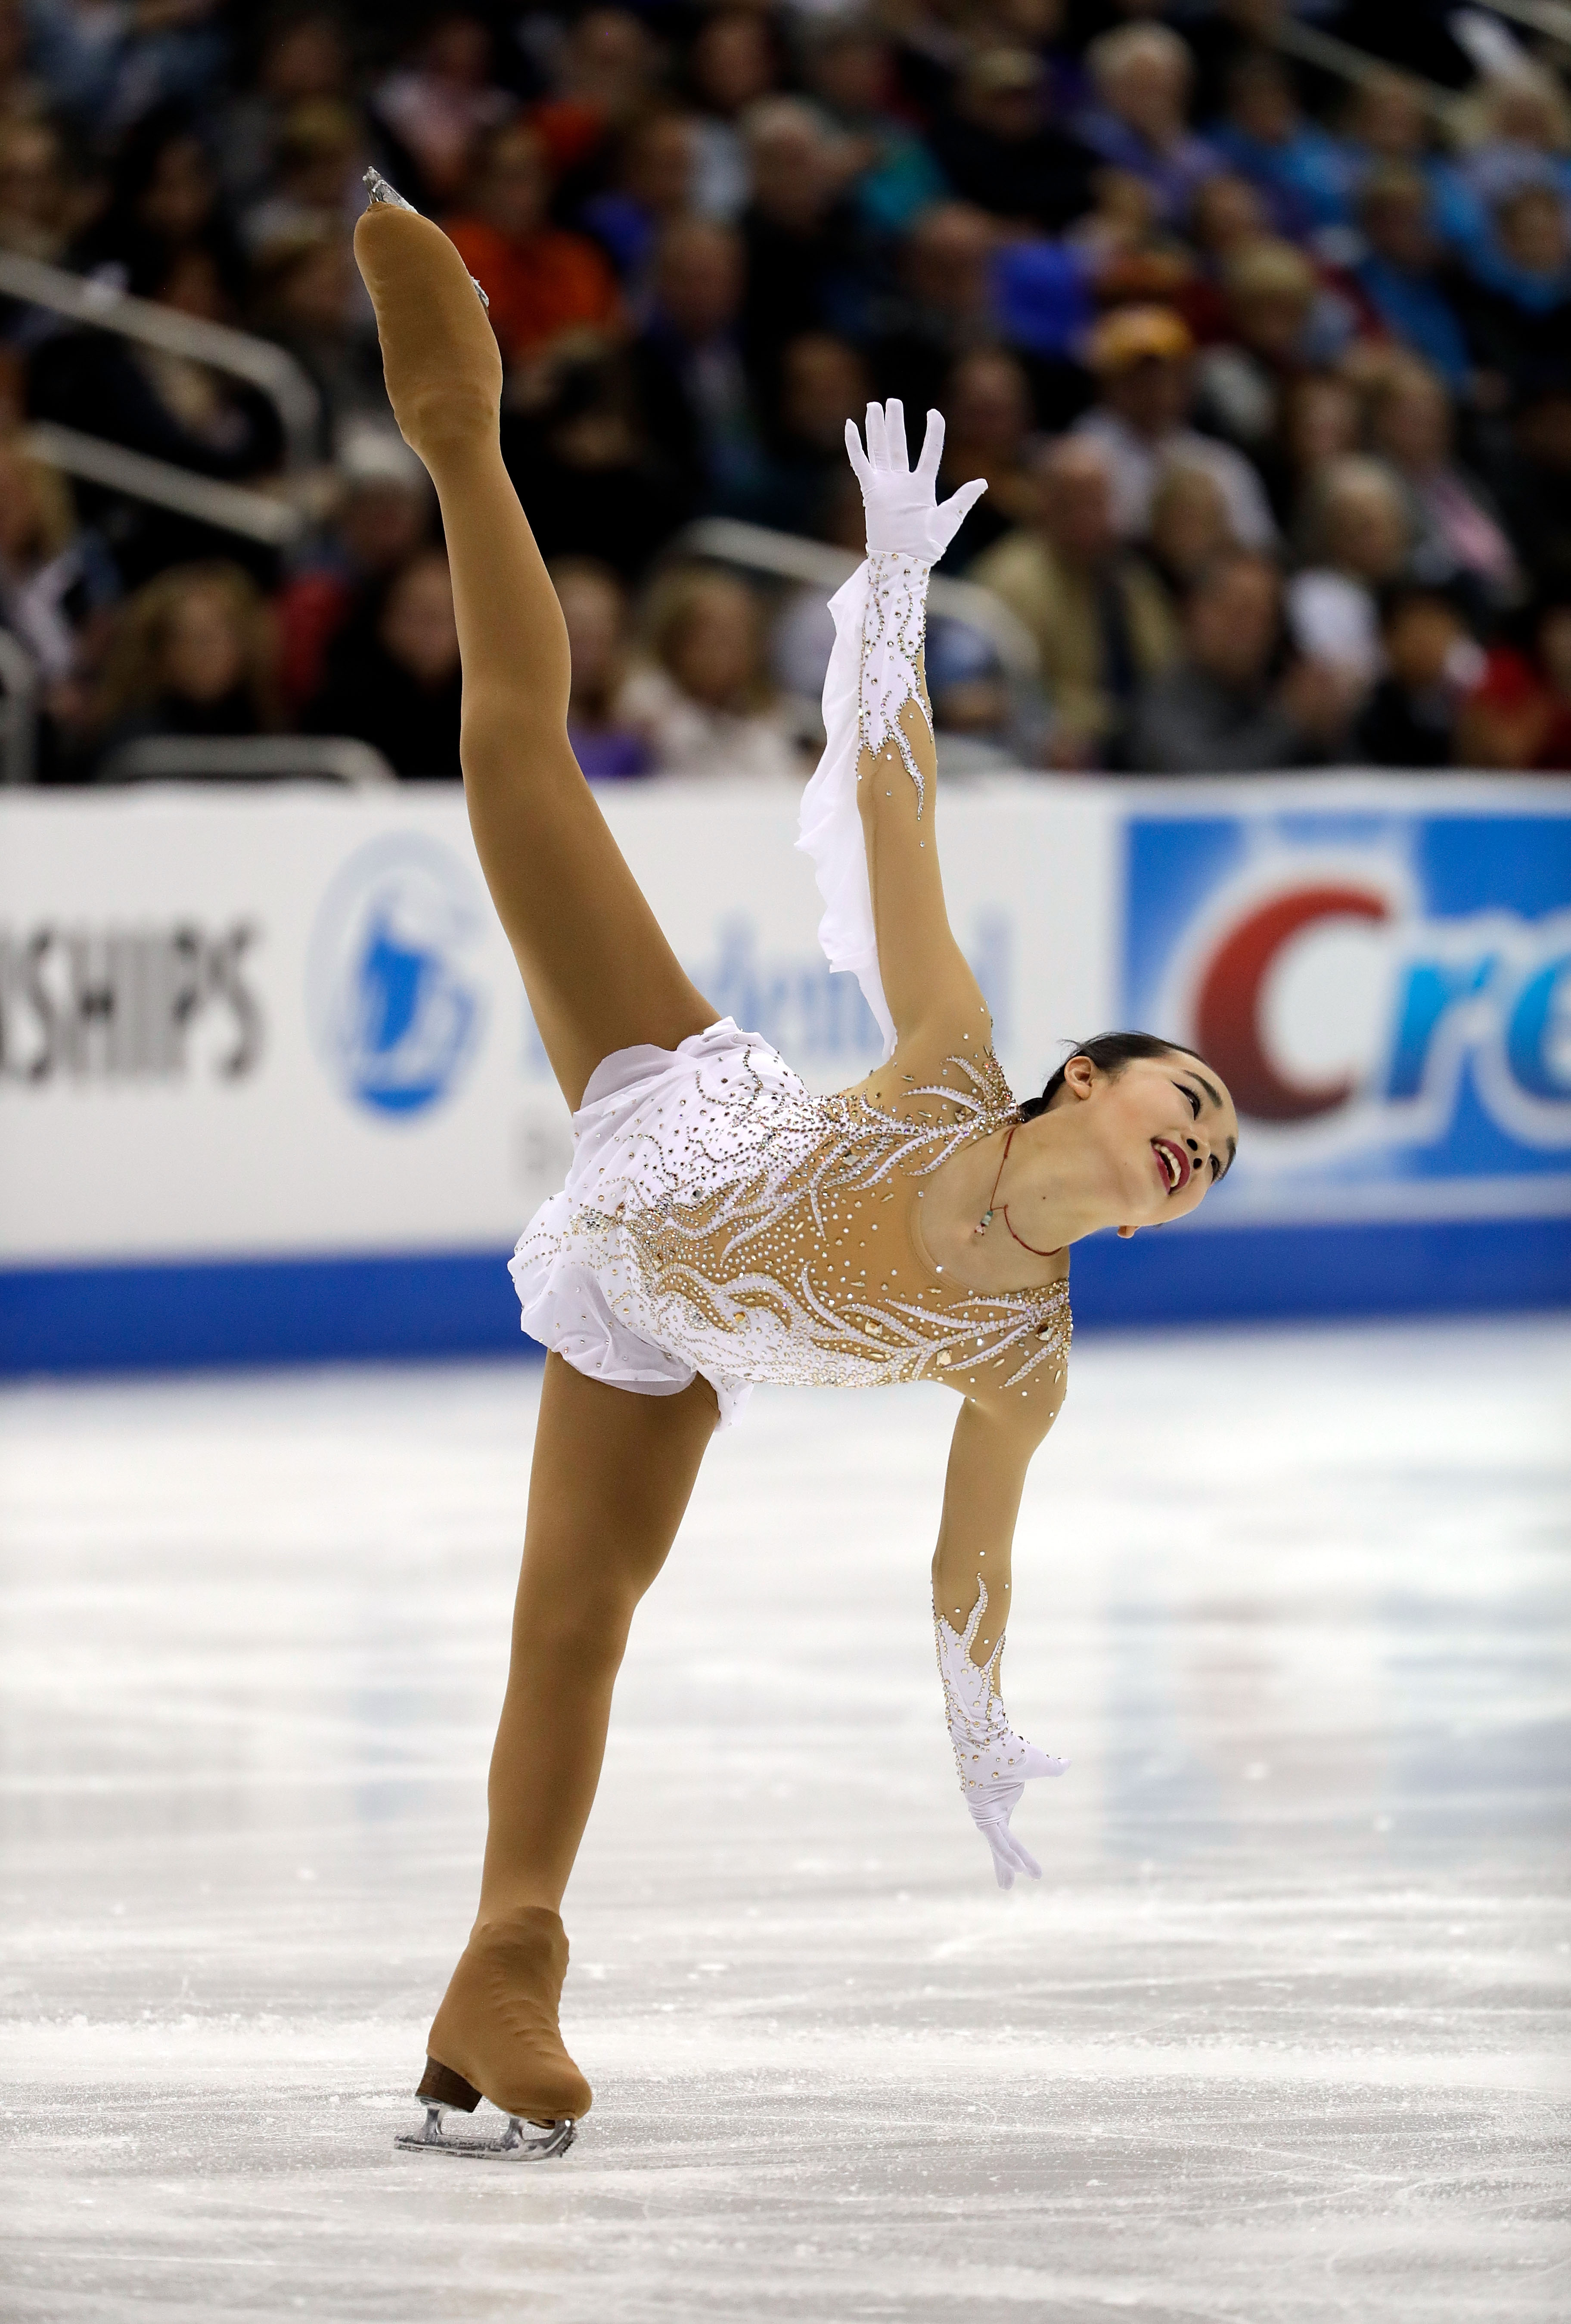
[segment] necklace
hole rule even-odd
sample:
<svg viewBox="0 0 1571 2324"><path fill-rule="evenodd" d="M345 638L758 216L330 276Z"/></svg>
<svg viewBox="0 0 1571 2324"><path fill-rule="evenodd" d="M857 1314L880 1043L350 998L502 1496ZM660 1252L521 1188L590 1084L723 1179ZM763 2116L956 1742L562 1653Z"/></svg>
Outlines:
<svg viewBox="0 0 1571 2324"><path fill-rule="evenodd" d="M994 1205L1004 1167L1007 1163L1014 1134L1020 1125L1016 1123L1010 1129L987 1207L973 1232L979 1236L984 1234L995 1216ZM1006 1229L1019 1246L1036 1256L1046 1257L1058 1255L1064 1247L1060 1246L1046 1250L1030 1245L1013 1230L1006 1204L1002 1213Z"/></svg>

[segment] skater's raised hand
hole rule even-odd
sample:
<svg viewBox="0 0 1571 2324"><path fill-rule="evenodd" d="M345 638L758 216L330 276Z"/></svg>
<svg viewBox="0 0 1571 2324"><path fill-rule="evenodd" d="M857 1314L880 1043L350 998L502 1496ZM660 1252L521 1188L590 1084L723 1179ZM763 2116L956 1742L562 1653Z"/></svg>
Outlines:
<svg viewBox="0 0 1571 2324"><path fill-rule="evenodd" d="M868 554L901 553L932 563L940 558L970 510L986 489L985 480L969 481L941 504L937 502L936 488L946 427L940 412L929 410L922 453L913 471L909 462L902 403L892 398L885 404L869 403L864 419L866 447L854 420L846 421L846 450L863 492Z"/></svg>
<svg viewBox="0 0 1571 2324"><path fill-rule="evenodd" d="M1062 1775L1070 1762L1049 1755L1014 1732L993 1683L1003 1644L1002 1633L984 1664L973 1661L971 1649L987 1609L988 1591L979 1574L977 1599L964 1632L958 1632L936 1608L935 1627L947 1714L963 1795L969 1813L990 1848L998 1886L1008 1890L1020 1872L1040 1879L1042 1867L1010 1829L1010 1819L1030 1777Z"/></svg>

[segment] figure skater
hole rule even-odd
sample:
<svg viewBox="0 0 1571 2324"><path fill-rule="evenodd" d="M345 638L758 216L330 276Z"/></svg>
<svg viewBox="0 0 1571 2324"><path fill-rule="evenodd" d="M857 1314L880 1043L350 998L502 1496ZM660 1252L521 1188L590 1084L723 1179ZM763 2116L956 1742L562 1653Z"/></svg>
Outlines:
<svg viewBox="0 0 1571 2324"><path fill-rule="evenodd" d="M1147 1034L1107 1035L1076 1050L1037 1100L1017 1106L992 1050L989 1010L947 922L936 841L935 755L922 666L927 579L983 485L935 504L943 423L931 412L920 461L909 467L901 404L873 405L846 443L865 501L868 558L832 602L837 637L824 698L828 744L803 802L802 836L827 903L820 934L833 967L855 970L884 1034L885 1059L853 1091L815 1098L767 1042L720 1019L679 964L613 840L567 740L569 658L562 615L498 449L502 361L477 290L447 237L377 181L355 245L376 311L388 390L400 429L434 478L446 533L463 662L462 762L473 838L577 1137L568 1184L531 1222L512 1263L526 1329L547 1346L507 1686L488 1782L489 1821L477 1918L428 2036L425 2131L401 2143L486 2152L445 2122L486 2096L513 2120L490 2152L562 2152L592 2098L558 2030L568 1946L559 1910L596 1790L615 1681L635 1608L667 1558L707 1443L759 1381L848 1386L936 1379L960 1396L932 1570L938 1665L963 1795L1004 1887L1040 1868L1010 1825L1026 1780L1065 1766L1013 1732L999 1693L1013 1529L1027 1466L1062 1404L1069 1334L1067 1246L1108 1225L1125 1234L1192 1213L1234 1156L1237 1118L1225 1091L1198 1057Z"/></svg>

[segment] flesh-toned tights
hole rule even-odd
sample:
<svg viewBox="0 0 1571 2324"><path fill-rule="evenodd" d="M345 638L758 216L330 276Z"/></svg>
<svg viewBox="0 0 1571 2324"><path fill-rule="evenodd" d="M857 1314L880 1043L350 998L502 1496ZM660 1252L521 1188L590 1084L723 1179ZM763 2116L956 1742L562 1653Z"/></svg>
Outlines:
<svg viewBox="0 0 1571 2324"><path fill-rule="evenodd" d="M492 334L451 244L429 222L390 209L372 209L356 230L356 254L376 306L388 387L401 426L436 482L452 575L464 678L463 766L472 826L493 898L515 952L538 1028L568 1104L577 1107L592 1070L612 1051L642 1042L670 1047L714 1022L716 1013L683 973L610 834L567 743L567 639L554 593L499 453L496 417L501 373ZM522 1904L559 1909L598 1784L614 1684L637 1604L663 1566L717 1417L714 1391L701 1379L670 1397L632 1394L582 1377L553 1353L547 1358L537 1428L506 1692L491 1766L480 1923Z"/></svg>

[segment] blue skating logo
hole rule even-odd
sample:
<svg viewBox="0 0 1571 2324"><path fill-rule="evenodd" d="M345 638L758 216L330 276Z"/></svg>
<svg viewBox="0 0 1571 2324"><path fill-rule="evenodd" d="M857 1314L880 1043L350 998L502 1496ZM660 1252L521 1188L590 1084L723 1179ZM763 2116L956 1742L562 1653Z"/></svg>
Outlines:
<svg viewBox="0 0 1571 2324"><path fill-rule="evenodd" d="M469 872L447 848L415 835L395 835L376 841L353 856L333 881L318 916L308 958L308 998L316 1045L330 1074L348 1098L384 1115L409 1117L451 1095L474 1052L483 1019L483 994L463 963L485 927L481 902Z"/></svg>

